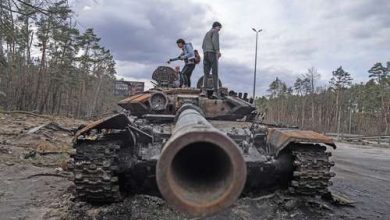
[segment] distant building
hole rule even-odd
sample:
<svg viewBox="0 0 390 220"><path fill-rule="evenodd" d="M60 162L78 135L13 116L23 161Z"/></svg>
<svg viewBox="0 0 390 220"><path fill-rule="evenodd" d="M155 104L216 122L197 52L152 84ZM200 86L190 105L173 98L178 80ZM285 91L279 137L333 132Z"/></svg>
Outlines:
<svg viewBox="0 0 390 220"><path fill-rule="evenodd" d="M115 82L115 86L114 95L117 96L130 96L144 91L144 82L134 81L130 81L118 80Z"/></svg>

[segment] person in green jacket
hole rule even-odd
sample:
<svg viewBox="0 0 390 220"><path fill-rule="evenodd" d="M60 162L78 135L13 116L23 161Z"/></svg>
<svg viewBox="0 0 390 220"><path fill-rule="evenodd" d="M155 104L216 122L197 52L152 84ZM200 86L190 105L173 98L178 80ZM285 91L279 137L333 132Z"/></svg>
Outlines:
<svg viewBox="0 0 390 220"><path fill-rule="evenodd" d="M211 30L208 31L204 37L202 47L204 55L203 61L204 67L203 88L200 96L206 96L207 92L205 89L206 82L211 70L213 79L213 87L214 91L212 95L213 98L218 98L218 60L221 56L219 44L219 32L223 26L217 21L213 23Z"/></svg>

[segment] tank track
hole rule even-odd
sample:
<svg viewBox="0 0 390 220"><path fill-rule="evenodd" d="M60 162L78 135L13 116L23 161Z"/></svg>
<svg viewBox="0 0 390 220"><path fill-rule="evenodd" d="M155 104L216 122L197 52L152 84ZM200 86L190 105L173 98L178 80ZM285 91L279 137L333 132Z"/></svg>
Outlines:
<svg viewBox="0 0 390 220"><path fill-rule="evenodd" d="M290 193L311 196L321 196L328 192L328 186L332 186L332 182L330 181L331 177L335 176L335 173L330 171L330 167L334 166L334 162L329 160L331 153L326 151L326 147L321 145L315 144L296 144L291 150L293 157L293 163L294 167L293 178L290 185L289 189Z"/></svg>
<svg viewBox="0 0 390 220"><path fill-rule="evenodd" d="M75 154L72 156L73 160L71 163L71 168L74 174L74 182L76 186L76 197L87 202L98 203L116 202L122 199L120 190L118 177L116 173L119 169L118 164L118 152L120 149L121 143L120 141L106 140L97 140L95 141L87 140L73 146L76 150Z"/></svg>

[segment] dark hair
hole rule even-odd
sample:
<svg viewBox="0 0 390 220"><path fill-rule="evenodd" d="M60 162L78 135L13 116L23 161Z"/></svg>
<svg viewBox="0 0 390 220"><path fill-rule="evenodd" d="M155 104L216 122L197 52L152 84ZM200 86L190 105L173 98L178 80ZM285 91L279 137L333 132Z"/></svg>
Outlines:
<svg viewBox="0 0 390 220"><path fill-rule="evenodd" d="M220 23L217 21L215 21L212 26L213 28L218 27L222 27L221 23Z"/></svg>
<svg viewBox="0 0 390 220"><path fill-rule="evenodd" d="M180 43L185 44L185 41L183 39L179 39L175 42L178 44Z"/></svg>

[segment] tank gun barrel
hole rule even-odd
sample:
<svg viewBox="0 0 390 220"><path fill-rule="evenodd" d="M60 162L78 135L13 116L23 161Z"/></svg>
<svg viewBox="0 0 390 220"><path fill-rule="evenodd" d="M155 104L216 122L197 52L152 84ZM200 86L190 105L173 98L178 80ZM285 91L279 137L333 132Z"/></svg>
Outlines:
<svg viewBox="0 0 390 220"><path fill-rule="evenodd" d="M200 109L192 105L184 105L178 112L176 124L171 136L164 146L159 160L157 164L156 173L157 183L162 196L166 199L168 203L189 214L195 216L206 216L217 212L231 205L240 195L244 187L246 179L246 165L243 157L238 147L234 141L225 134L212 126L203 116Z"/></svg>

